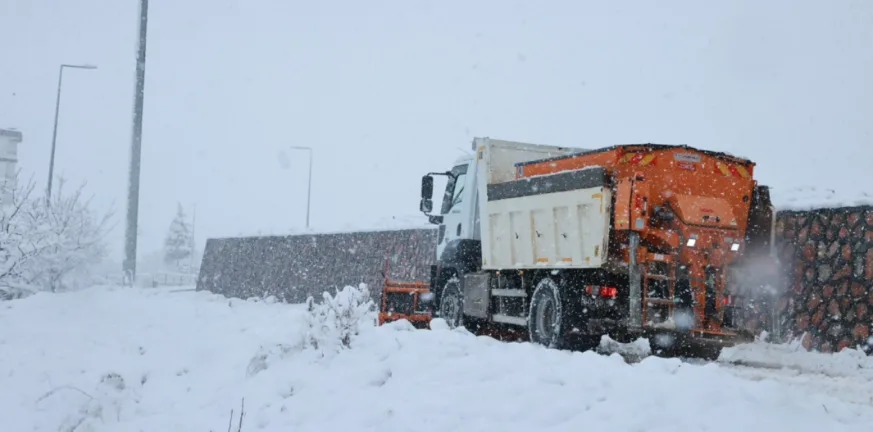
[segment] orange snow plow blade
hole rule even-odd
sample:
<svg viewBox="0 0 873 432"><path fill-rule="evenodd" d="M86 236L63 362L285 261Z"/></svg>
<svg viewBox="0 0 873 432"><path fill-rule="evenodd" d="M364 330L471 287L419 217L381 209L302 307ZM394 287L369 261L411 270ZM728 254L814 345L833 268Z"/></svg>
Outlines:
<svg viewBox="0 0 873 432"><path fill-rule="evenodd" d="M429 328L429 324L432 317L432 312L421 299L422 295L430 294L429 284L425 282L409 282L393 281L386 278L383 287L381 298L380 311L378 315L378 325L403 319L407 320L417 328Z"/></svg>

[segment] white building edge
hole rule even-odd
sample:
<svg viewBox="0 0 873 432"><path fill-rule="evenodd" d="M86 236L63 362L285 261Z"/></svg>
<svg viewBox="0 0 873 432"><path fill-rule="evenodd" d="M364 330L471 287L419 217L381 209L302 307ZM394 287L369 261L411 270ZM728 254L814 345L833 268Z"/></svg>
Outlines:
<svg viewBox="0 0 873 432"><path fill-rule="evenodd" d="M0 184L0 205L4 206L11 202L16 180L18 156L18 145L23 139L23 134L19 131L12 129L0 129Z"/></svg>

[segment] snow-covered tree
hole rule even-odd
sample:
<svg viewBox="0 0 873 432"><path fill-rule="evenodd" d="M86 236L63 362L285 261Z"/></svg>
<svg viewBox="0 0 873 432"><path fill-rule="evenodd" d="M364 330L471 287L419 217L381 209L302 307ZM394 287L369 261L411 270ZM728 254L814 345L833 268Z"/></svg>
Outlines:
<svg viewBox="0 0 873 432"><path fill-rule="evenodd" d="M166 264L172 264L178 268L181 261L190 258L193 252L194 245L192 232L192 228L188 221L182 205L178 203L176 216L171 223L165 240L164 249L164 260Z"/></svg>
<svg viewBox="0 0 873 432"><path fill-rule="evenodd" d="M10 194L11 200L3 205L0 211L0 299L19 297L38 290L57 291L88 283L85 278L90 267L100 262L106 254L104 238L108 230L109 213L99 219L89 208L90 202L82 199L82 186L69 196L64 194L64 181L61 180L50 201L45 198L32 196L35 184L31 181L20 187L15 182Z"/></svg>

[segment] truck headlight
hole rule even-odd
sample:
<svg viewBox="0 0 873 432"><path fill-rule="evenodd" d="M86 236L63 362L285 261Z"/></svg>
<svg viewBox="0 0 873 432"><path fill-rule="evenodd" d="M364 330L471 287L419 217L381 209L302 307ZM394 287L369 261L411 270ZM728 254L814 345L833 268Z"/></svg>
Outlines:
<svg viewBox="0 0 873 432"><path fill-rule="evenodd" d="M740 244L738 243L733 243L730 248L732 252L737 252L740 248Z"/></svg>
<svg viewBox="0 0 873 432"><path fill-rule="evenodd" d="M435 299L435 297L434 293L430 292L425 292L427 293L422 293L419 297L419 303L424 305L428 305L433 303Z"/></svg>

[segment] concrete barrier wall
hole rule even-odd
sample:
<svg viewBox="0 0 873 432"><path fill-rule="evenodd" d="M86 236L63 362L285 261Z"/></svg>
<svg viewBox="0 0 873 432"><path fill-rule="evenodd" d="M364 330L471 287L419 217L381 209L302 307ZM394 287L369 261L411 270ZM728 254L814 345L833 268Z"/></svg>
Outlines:
<svg viewBox="0 0 873 432"><path fill-rule="evenodd" d="M774 305L760 305L759 317L745 324L755 330L778 328L780 334L787 337L804 337L805 347L827 352L862 345L870 352L869 340L873 319L873 206L797 212L779 212L777 219L777 247L783 266L785 284ZM428 281L430 264L434 262L436 229L412 229L407 230L243 238L209 239L196 289L208 290L228 296L246 298L273 295L286 302L303 302L308 295L319 296L323 291L361 282L367 282L376 296L382 284L381 274L387 258L391 258L391 279ZM772 306L776 308L778 323L774 324Z"/></svg>
<svg viewBox="0 0 873 432"><path fill-rule="evenodd" d="M280 236L208 239L197 283L197 290L206 290L227 296L241 298L274 296L282 301L293 303L303 302L310 295L320 297L323 292L363 282L369 284L372 295L377 295L382 283L382 273L389 258L390 278L400 280L429 280L430 265L434 260L437 230L424 228L403 230Z"/></svg>

